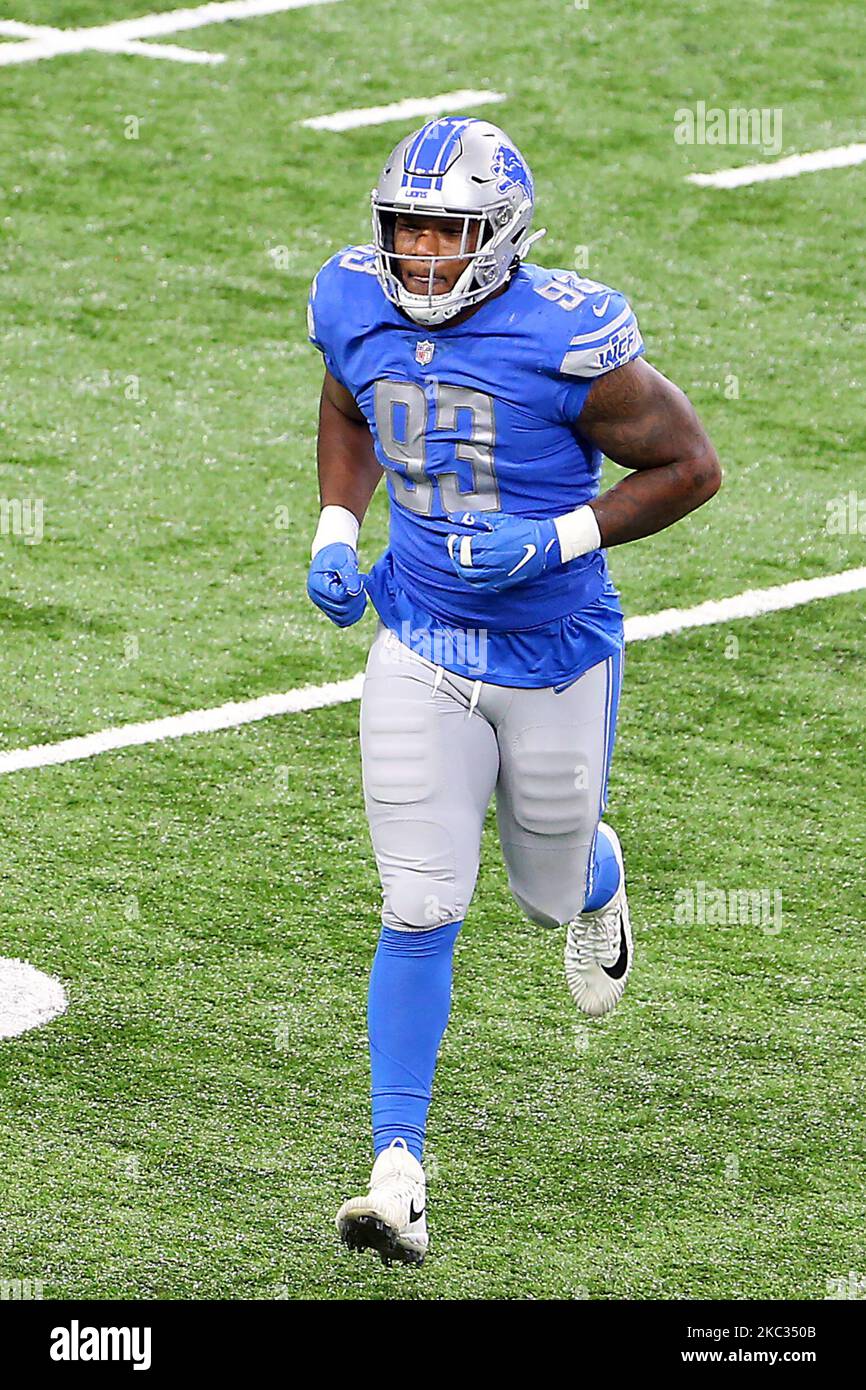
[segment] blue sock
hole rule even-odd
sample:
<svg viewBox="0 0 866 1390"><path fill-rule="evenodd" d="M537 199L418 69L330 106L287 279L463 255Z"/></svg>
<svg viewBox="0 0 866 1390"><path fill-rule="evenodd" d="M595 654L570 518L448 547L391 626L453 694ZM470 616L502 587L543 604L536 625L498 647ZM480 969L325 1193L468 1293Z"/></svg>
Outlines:
<svg viewBox="0 0 866 1390"><path fill-rule="evenodd" d="M594 851L594 865L591 880L592 888L584 904L583 911L594 911L606 905L613 897L620 885L620 869L612 843L606 832L604 825L600 823L597 830Z"/></svg>
<svg viewBox="0 0 866 1390"><path fill-rule="evenodd" d="M455 922L427 930L399 931L383 925L370 976L368 1003L368 1024L372 1085L372 1112L374 1147L376 1156L396 1138L403 1137L409 1150L421 1161L437 1053L450 1013L453 947L462 922Z"/></svg>

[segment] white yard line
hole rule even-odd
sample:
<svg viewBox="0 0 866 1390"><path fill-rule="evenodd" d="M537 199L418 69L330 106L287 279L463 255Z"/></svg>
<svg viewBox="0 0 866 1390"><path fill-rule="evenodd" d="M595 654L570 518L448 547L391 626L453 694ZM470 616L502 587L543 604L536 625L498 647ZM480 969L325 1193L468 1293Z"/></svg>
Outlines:
<svg viewBox="0 0 866 1390"><path fill-rule="evenodd" d="M169 44L151 44L91 31L84 36L84 31L49 31L45 37L26 42L0 45L0 66L11 66L67 54L91 51L138 56L194 64L220 64L226 55L198 50L192 50Z"/></svg>
<svg viewBox="0 0 866 1390"><path fill-rule="evenodd" d="M107 752L199 734L230 729L272 717L308 711L359 700L363 684L363 672L347 680L295 689L278 694L118 727L58 742L0 753L0 774L82 760ZM746 619L866 588L866 566L832 575L789 583L704 603L688 609L668 609L655 614L630 618L625 623L626 642L640 641L707 625Z"/></svg>
<svg viewBox="0 0 866 1390"><path fill-rule="evenodd" d="M32 24L14 20L0 20L0 36L16 38L25 38L41 36L52 37L63 31L51 26Z"/></svg>
<svg viewBox="0 0 866 1390"><path fill-rule="evenodd" d="M104 34L104 29L74 30L67 31L42 25L35 25L13 20L0 20L0 36L36 40L41 42L0 45L0 66L7 66L65 53L71 53L89 50L151 57L164 60L204 64L216 64L224 61L224 55L192 50L169 44L151 46L137 40Z"/></svg>
<svg viewBox="0 0 866 1390"><path fill-rule="evenodd" d="M799 606L817 600L846 594L866 588L866 566L826 576L789 582L783 585L748 591L722 600L711 600L688 609L667 609L651 615L633 617L625 621L625 634L627 643L676 633L688 629L746 619Z"/></svg>
<svg viewBox="0 0 866 1390"><path fill-rule="evenodd" d="M220 706L144 722L124 725L60 742L0 753L0 774L24 769L51 765L88 758L106 752L207 732L221 731L275 716L305 711L360 699L363 675L359 674L347 680L314 687L308 687L240 702L230 702Z"/></svg>
<svg viewBox="0 0 866 1390"><path fill-rule="evenodd" d="M687 176L688 181L700 186L719 188L734 188L765 181L795 177L809 172L846 167L866 162L866 144L859 143L798 155L788 156L772 163L756 164L727 169L708 174L696 173Z"/></svg>
<svg viewBox="0 0 866 1390"><path fill-rule="evenodd" d="M299 124L311 129L338 132L361 127L378 125L428 115L442 114L463 108L476 107L503 101L508 94L484 90L463 89L424 99L409 99L388 105L348 110L304 120Z"/></svg>
<svg viewBox="0 0 866 1390"><path fill-rule="evenodd" d="M16 959L0 958L0 1040L15 1037L31 1029L42 1025L66 1011L68 1004L66 993L60 981L38 970L29 963Z"/></svg>
<svg viewBox="0 0 866 1390"><path fill-rule="evenodd" d="M0 45L0 67L42 60L64 54L92 51L123 53L193 63L220 63L226 55L186 49L173 45L149 45L142 41L206 26L280 13L306 7L337 3L342 0L219 0L215 2L91 27L64 30L40 25L30 25L14 20L0 20L0 35L22 41Z"/></svg>
<svg viewBox="0 0 866 1390"><path fill-rule="evenodd" d="M202 50L192 50L171 44L153 44L140 41L105 38L99 41L94 47L99 51L146 57L193 64L215 65L225 61L225 54L213 53Z"/></svg>
<svg viewBox="0 0 866 1390"><path fill-rule="evenodd" d="M112 23L102 27L124 37L140 39L157 37L230 21L271 15L297 9L342 2L340 0L216 0L212 3L152 14Z"/></svg>

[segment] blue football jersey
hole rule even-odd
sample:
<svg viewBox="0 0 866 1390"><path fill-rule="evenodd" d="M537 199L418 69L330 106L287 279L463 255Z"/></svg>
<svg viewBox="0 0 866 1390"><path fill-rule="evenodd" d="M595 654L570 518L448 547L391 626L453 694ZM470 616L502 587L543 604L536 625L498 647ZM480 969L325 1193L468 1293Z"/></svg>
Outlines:
<svg viewBox="0 0 866 1390"><path fill-rule="evenodd" d="M309 304L309 335L334 377L353 395L369 426L390 494L390 545L370 571L367 592L386 625L423 654L429 654L432 631L452 639L437 649L456 653L440 663L462 674L474 674L463 633L484 633L484 679L506 685L541 686L568 683L622 642L622 617L602 549L594 551L498 595L466 585L452 566L445 541L462 512L498 511L533 518L553 518L591 500L598 493L602 454L581 436L576 422L594 378L643 353L642 339L633 310L620 292L571 272L522 264L503 294L483 303L465 322L427 329L410 321L385 296L376 277L372 246L345 248L325 264L313 282Z"/></svg>

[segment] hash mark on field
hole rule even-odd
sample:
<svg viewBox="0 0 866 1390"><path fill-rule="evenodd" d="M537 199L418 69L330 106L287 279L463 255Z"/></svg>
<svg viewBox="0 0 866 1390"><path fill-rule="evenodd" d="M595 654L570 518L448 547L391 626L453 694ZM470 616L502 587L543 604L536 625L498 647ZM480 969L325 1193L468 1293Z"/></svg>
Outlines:
<svg viewBox="0 0 866 1390"><path fill-rule="evenodd" d="M269 15L311 6L336 3L341 0L213 0L209 3L85 28L64 30L44 25L32 25L13 20L0 20L0 35L22 40L11 44L0 44L0 66L20 64L72 53L95 51L129 54L189 63L214 64L223 62L225 55L187 49L172 45L150 45L143 40L235 20Z"/></svg>
<svg viewBox="0 0 866 1390"><path fill-rule="evenodd" d="M80 760L120 749L209 732L220 731L280 715L307 711L359 700L363 685L363 672L348 679L317 686L304 687L277 694L138 723L124 725L54 743L0 753L0 774ZM866 566L835 574L742 593L725 599L705 602L688 609L667 609L654 614L629 618L625 623L626 642L646 640L702 626L745 619L788 609L817 600L866 589Z"/></svg>
<svg viewBox="0 0 866 1390"><path fill-rule="evenodd" d="M741 166L708 174L694 173L687 176L687 180L699 186L723 188L734 188L765 181L794 177L810 172L851 166L866 162L866 142L822 150L800 155L789 156L770 163Z"/></svg>
<svg viewBox="0 0 866 1390"><path fill-rule="evenodd" d="M341 132L349 129L384 124L420 116L441 114L467 107L475 107L503 101L508 94L484 90L462 89L425 99L409 99L388 105L348 110L301 121L301 125L311 129Z"/></svg>

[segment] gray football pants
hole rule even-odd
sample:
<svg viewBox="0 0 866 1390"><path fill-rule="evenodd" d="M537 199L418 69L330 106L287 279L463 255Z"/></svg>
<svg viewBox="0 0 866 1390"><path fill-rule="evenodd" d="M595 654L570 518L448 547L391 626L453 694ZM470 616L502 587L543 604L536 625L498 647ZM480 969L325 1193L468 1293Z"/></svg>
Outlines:
<svg viewBox="0 0 866 1390"><path fill-rule="evenodd" d="M412 651L380 623L368 657L361 704L361 745L365 803L382 887L384 924L400 930L425 929L465 919L475 887L485 813L495 790L499 836L512 893L523 912L540 924L554 926L570 921L581 909L591 887L595 830L604 809L621 677L621 659L611 657L591 668L564 691L504 687L455 675Z"/></svg>

